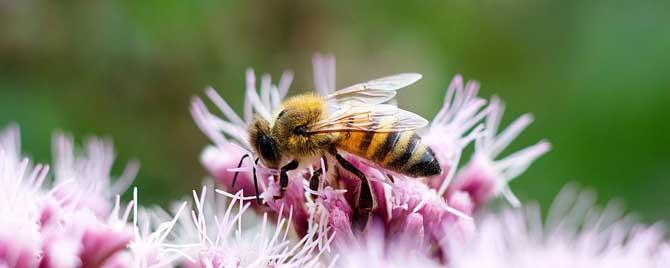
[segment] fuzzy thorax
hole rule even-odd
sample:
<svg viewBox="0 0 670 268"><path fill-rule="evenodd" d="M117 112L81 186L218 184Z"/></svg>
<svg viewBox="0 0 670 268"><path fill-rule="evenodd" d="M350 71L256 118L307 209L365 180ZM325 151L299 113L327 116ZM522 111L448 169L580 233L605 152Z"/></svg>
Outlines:
<svg viewBox="0 0 670 268"><path fill-rule="evenodd" d="M257 117L250 127L249 131L252 147L262 158L265 164L271 167L277 167L285 157L299 160L321 156L336 143L338 135L331 133L308 133L312 126L327 117L327 105L324 99L314 94L304 94L287 99L280 108L272 124L264 119Z"/></svg>
<svg viewBox="0 0 670 268"><path fill-rule="evenodd" d="M314 94L305 94L293 97L285 101L272 128L272 134L277 140L281 149L292 156L298 158L313 157L321 154L332 146L336 140L336 135L325 133L308 133L311 128L318 122L324 119L327 115L326 109L327 105L324 99Z"/></svg>

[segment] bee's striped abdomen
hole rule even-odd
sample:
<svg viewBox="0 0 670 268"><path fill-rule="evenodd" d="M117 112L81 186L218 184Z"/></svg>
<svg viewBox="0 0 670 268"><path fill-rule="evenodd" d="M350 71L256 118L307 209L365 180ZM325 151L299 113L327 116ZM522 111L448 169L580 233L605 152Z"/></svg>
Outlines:
<svg viewBox="0 0 670 268"><path fill-rule="evenodd" d="M421 138L413 131L395 132L376 132L352 131L343 135L337 145L338 148L372 161L384 168L413 177L433 176L441 173L441 169L437 160L432 150L427 146L421 142Z"/></svg>

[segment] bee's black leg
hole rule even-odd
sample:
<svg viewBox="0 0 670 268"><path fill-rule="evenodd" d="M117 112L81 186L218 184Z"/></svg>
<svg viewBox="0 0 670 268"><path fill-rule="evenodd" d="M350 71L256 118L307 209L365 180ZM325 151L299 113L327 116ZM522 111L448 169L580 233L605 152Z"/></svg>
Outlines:
<svg viewBox="0 0 670 268"><path fill-rule="evenodd" d="M387 175L387 176L391 182L392 183L394 183L394 179L395 180L393 176L394 175L388 174Z"/></svg>
<svg viewBox="0 0 670 268"><path fill-rule="evenodd" d="M321 157L323 160L323 162L324 166L320 169L327 171L329 169L328 164L328 160L326 156L327 155L322 155Z"/></svg>
<svg viewBox="0 0 670 268"><path fill-rule="evenodd" d="M283 197L284 193L285 192L289 182L288 180L288 176L287 172L295 169L299 166L299 162L295 160L293 160L287 164L280 169L280 194L277 198L276 196L275 199L279 199Z"/></svg>
<svg viewBox="0 0 670 268"><path fill-rule="evenodd" d="M253 168L253 177L254 185L256 193L256 198L258 205L262 205L261 204L259 193L257 178L256 171L256 165L258 164L259 160L259 158L257 158L254 163Z"/></svg>
<svg viewBox="0 0 670 268"><path fill-rule="evenodd" d="M241 166L244 160L250 156L249 154L245 154L240 160L238 164L237 168L238 170ZM236 171L234 176L233 178L232 185L233 191L234 189L239 172L239 171L240 170Z"/></svg>
<svg viewBox="0 0 670 268"><path fill-rule="evenodd" d="M319 183L319 179L322 174L322 169L320 168L316 170L315 170L312 175L309 182L309 186L312 191L318 191ZM316 195L314 194L311 195L312 199L316 199Z"/></svg>
<svg viewBox="0 0 670 268"><path fill-rule="evenodd" d="M357 207L355 208L357 212L358 220L354 219L354 223L358 225L362 228L366 224L370 214L376 209L376 205L370 185L366 177L362 172L333 149L331 152L336 158L340 166L352 173L361 180L361 184Z"/></svg>

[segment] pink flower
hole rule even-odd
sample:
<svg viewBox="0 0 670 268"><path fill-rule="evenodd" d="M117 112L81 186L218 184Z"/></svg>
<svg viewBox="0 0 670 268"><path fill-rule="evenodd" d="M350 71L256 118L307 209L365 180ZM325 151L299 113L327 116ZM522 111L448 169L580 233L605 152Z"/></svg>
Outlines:
<svg viewBox="0 0 670 268"><path fill-rule="evenodd" d="M332 92L336 91L336 68L335 70L336 64L335 57L332 55L326 55L316 54L313 58L313 78L315 86L315 90L320 96L325 96Z"/></svg>
<svg viewBox="0 0 670 268"><path fill-rule="evenodd" d="M353 215L351 209L344 199L342 194L334 191L332 188L327 188L323 194L323 198L321 201L325 212L328 216L326 225L330 227L341 241L348 241L354 237L354 231L352 228Z"/></svg>
<svg viewBox="0 0 670 268"><path fill-rule="evenodd" d="M474 211L474 203L471 197L468 193L464 192L453 192L446 201L449 205L455 209L467 215L473 215Z"/></svg>
<svg viewBox="0 0 670 268"><path fill-rule="evenodd" d="M232 192L237 192L241 190L248 196L255 196L255 188L252 177L252 172L249 172L253 165L253 160L241 158L249 152L234 143L224 143L221 147L207 146L202 152L200 161L207 170L216 180L216 182ZM235 185L233 188L233 181L235 181ZM236 168L240 165L239 169Z"/></svg>
<svg viewBox="0 0 670 268"><path fill-rule="evenodd" d="M501 213L491 214L487 213L479 223L476 235L468 241L450 241L447 252L450 267L458 268L477 267L572 267L580 268L605 267L667 267L670 263L670 249L665 238L665 228L660 224L649 226L637 223L627 217L623 217L620 209L610 205L604 210L599 210L595 204L595 199L591 193L578 191L574 186L567 186L559 195L550 209L546 222L542 223L539 210L536 206L506 210Z"/></svg>
<svg viewBox="0 0 670 268"><path fill-rule="evenodd" d="M53 141L54 167L56 190L52 193L66 206L72 204L78 208L87 208L94 212L98 217L106 217L110 212L114 197L126 191L134 179L139 169L139 163L135 161L129 162L120 178L111 178L111 169L116 155L111 141L93 137L88 139L81 153L76 154L73 138L64 134L54 134Z"/></svg>
<svg viewBox="0 0 670 268"><path fill-rule="evenodd" d="M35 229L25 226L10 225L6 223L0 226L3 230L0 234L0 267L15 267L19 268L26 267L36 267L40 260L40 250L39 246L41 242L39 234Z"/></svg>
<svg viewBox="0 0 670 268"><path fill-rule="evenodd" d="M475 209L480 207L494 197L502 193L512 205L517 207L520 203L510 190L508 183L526 170L534 160L547 152L550 148L550 144L546 141L542 141L532 146L512 154L502 159L496 160L497 156L520 134L523 129L531 123L532 117L528 114L522 116L498 135L497 130L505 108L498 98L493 98L489 107L491 113L487 116L485 129L477 139L474 155L465 167L459 170L455 180L449 187L448 197L453 191L467 192L474 203Z"/></svg>
<svg viewBox="0 0 670 268"><path fill-rule="evenodd" d="M387 238L384 234L384 228L377 225L372 225L368 231L355 239L351 239L344 244L340 244L337 248L338 258L333 267L361 268L380 267L443 267L438 260L434 259L426 248L416 244L416 240L394 239Z"/></svg>
<svg viewBox="0 0 670 268"><path fill-rule="evenodd" d="M32 166L28 159L21 160L20 142L18 126L11 126L0 133L0 186L0 216L0 262L0 266L13 267L37 267L42 257L41 246L43 238L40 233L40 206L42 197L41 186L48 172L48 167L40 165Z"/></svg>
<svg viewBox="0 0 670 268"><path fill-rule="evenodd" d="M28 159L21 160L18 127L10 127L0 135L0 185L0 197L3 201L0 205L0 254L0 266L11 267L39 267L43 268L58 267L151 267L139 260L146 260L137 247L143 236L138 231L134 232L128 221L131 206L137 212L137 194L132 202L122 214L118 194L125 190L132 180L138 167L131 163L119 180L113 180L109 174L114 156L111 143L92 138L87 145L84 153L75 154L72 139L58 135L54 140L56 170L54 187L44 183L50 169L43 165L31 165ZM163 235L165 229L158 228L155 233ZM170 263L163 260L157 264L166 265ZM153 248L165 251L163 246ZM115 203L111 200L116 194ZM161 242L165 239L156 239ZM130 243L133 247L127 248Z"/></svg>
<svg viewBox="0 0 670 268"><path fill-rule="evenodd" d="M309 217L305 200L303 180L300 180L300 176L296 176L289 181L289 184L282 198L275 198L280 195L280 188L278 183L273 180L269 180L269 185L263 195L263 199L269 208L283 217L287 217L291 216L294 229L301 236L307 234Z"/></svg>
<svg viewBox="0 0 670 268"><path fill-rule="evenodd" d="M435 190L428 187L425 183L413 178L400 178L399 176L391 186L385 185L381 186L386 188L390 187L390 191L379 192L380 187L376 186L377 192L377 196L383 196L385 200L384 206L390 213L385 220L386 224L386 228L391 236L406 235L408 231L418 233L412 238L426 237L426 242L437 244L445 234L444 232L445 226L458 224L471 225L472 220L470 216L451 207Z"/></svg>
<svg viewBox="0 0 670 268"><path fill-rule="evenodd" d="M76 267L81 266L81 262L79 255L81 245L80 241L74 240L64 230L60 229L58 230L46 231L42 246L43 257L40 262L39 267Z"/></svg>
<svg viewBox="0 0 670 268"><path fill-rule="evenodd" d="M170 267L184 256L186 255L185 251L188 246L179 244L173 232L177 225L179 219L186 207L186 202L181 203L175 210L174 217L157 207L153 208L138 208L138 192L136 187L133 192L133 199L124 212L120 212L120 208L117 198L117 203L109 221L112 226L126 226L128 222L131 211L132 213L132 223L133 237L128 246L128 250L125 254L117 256L112 262L120 267L135 267L140 268L163 267Z"/></svg>
<svg viewBox="0 0 670 268"><path fill-rule="evenodd" d="M250 204L244 201L255 197L244 197L239 193L235 195L231 195L223 191L216 191L228 197L230 202L226 205L205 187L199 195L194 192L195 209L192 213L191 223L187 222L188 218L184 217L180 218L182 229L180 239L193 246L189 251L189 257L184 263L184 267L317 267L321 265L320 255L328 249L329 240L326 234L327 230L315 225L309 227L305 236L298 237L295 244L290 242L291 238L290 232L291 212L288 219L280 216L275 227L271 227L268 222L268 214L264 214L261 218L251 221L243 220Z"/></svg>
<svg viewBox="0 0 670 268"><path fill-rule="evenodd" d="M117 230L108 226L87 214L81 214L74 217L77 222L73 223L73 227L79 229L73 232L81 231L81 250L79 256L82 267L98 267L106 265L109 260L112 260L115 255L125 250L127 246L133 238L133 234L129 228Z"/></svg>
<svg viewBox="0 0 670 268"><path fill-rule="evenodd" d="M467 145L475 139L481 130L477 125L488 114L488 110L483 108L486 104L486 100L478 97L479 83L475 81L469 81L464 86L462 76L456 75L452 80L447 90L443 106L430 124L430 127L423 137L423 141L433 149L443 171L443 174L433 177L429 182L430 186L438 190L439 195L444 193L451 180L458 166L462 151Z"/></svg>

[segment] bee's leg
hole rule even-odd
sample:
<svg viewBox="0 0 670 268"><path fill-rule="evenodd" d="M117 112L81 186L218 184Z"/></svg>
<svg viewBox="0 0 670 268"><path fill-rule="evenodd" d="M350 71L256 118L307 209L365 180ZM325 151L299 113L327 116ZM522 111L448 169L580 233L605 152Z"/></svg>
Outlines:
<svg viewBox="0 0 670 268"><path fill-rule="evenodd" d="M258 205L262 205L261 204L259 193L257 178L256 169L256 165L258 164L259 160L259 158L257 158L254 163L253 168L253 177L254 185L256 193L256 198Z"/></svg>
<svg viewBox="0 0 670 268"><path fill-rule="evenodd" d="M239 171L240 170L236 171L234 177L233 176L232 186L234 192L234 189L239 172ZM237 167L239 169L241 166L244 160L250 156L249 154L245 154L240 160Z"/></svg>
<svg viewBox="0 0 670 268"><path fill-rule="evenodd" d="M318 191L319 185L319 179L322 174L322 168L318 168L320 169L315 170L312 175L309 182L309 186L312 191ZM311 195L312 199L316 199L316 195L314 194Z"/></svg>
<svg viewBox="0 0 670 268"><path fill-rule="evenodd" d="M280 170L280 182L279 180L280 186L280 194L279 196L275 196L275 199L279 199L283 197L284 193L285 192L289 182L288 180L288 176L287 172L295 169L299 166L299 162L295 160L294 160L283 166Z"/></svg>
<svg viewBox="0 0 670 268"><path fill-rule="evenodd" d="M394 177L392 177L394 176L390 174L386 174L389 179L391 182L392 183L396 182L395 181Z"/></svg>
<svg viewBox="0 0 670 268"><path fill-rule="evenodd" d="M355 208L357 212L359 218L358 220L354 219L359 226L364 227L368 219L370 214L376 209L376 205L370 185L365 175L361 171L348 161L344 158L335 150L331 150L335 156L340 166L352 173L356 176L361 180L361 184L360 191L358 199L358 206Z"/></svg>
<svg viewBox="0 0 670 268"><path fill-rule="evenodd" d="M324 171L327 171L329 169L328 164L328 157L327 159L326 155L322 155L321 157L323 161L324 166L320 168Z"/></svg>

